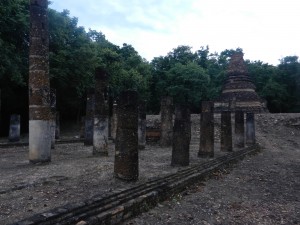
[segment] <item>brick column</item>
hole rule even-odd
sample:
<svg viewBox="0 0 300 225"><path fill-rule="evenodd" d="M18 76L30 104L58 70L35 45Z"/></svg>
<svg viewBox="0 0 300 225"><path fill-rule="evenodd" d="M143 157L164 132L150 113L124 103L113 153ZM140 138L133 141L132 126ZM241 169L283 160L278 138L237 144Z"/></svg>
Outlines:
<svg viewBox="0 0 300 225"><path fill-rule="evenodd" d="M191 137L191 121L190 112L189 108L185 105L177 105L175 109L175 117L173 133L172 159L171 164L173 166L188 166L189 164L189 148Z"/></svg>
<svg viewBox="0 0 300 225"><path fill-rule="evenodd" d="M51 137L50 120L51 116L50 103L50 92L49 69L49 42L48 19L48 0L30 0L30 37L29 60L29 162L36 163L47 162L51 161Z"/></svg>
<svg viewBox="0 0 300 225"><path fill-rule="evenodd" d="M50 123L51 141L51 149L54 149L55 147L55 141L56 123L56 90L54 89L53 88L50 92L50 102L51 114Z"/></svg>
<svg viewBox="0 0 300 225"><path fill-rule="evenodd" d="M113 140L114 142L116 138L117 126L117 103L115 102L113 103L112 116L111 132L112 141Z"/></svg>
<svg viewBox="0 0 300 225"><path fill-rule="evenodd" d="M236 111L235 114L235 146L239 148L243 148L245 145L245 141L244 134L245 136L244 121L244 112L242 111Z"/></svg>
<svg viewBox="0 0 300 225"><path fill-rule="evenodd" d="M172 146L173 130L173 98L169 96L163 96L161 100L161 127L160 142L160 146L163 147L167 147Z"/></svg>
<svg viewBox="0 0 300 225"><path fill-rule="evenodd" d="M200 146L198 154L199 157L204 157L202 158L209 157L214 157L214 114L213 110L214 106L214 103L210 101L206 101L202 102L202 109L200 123Z"/></svg>
<svg viewBox="0 0 300 225"><path fill-rule="evenodd" d="M55 139L60 139L60 113L58 112L56 112L56 119L55 134Z"/></svg>
<svg viewBox="0 0 300 225"><path fill-rule="evenodd" d="M108 136L111 140L112 138L112 122L113 118L112 120L113 112L113 98L110 94L109 92L108 103L108 109L109 107L108 114Z"/></svg>
<svg viewBox="0 0 300 225"><path fill-rule="evenodd" d="M86 110L85 123L85 138L84 145L89 146L93 145L93 136L94 128L93 130L94 124L94 116L95 98L94 89L89 89L87 92Z"/></svg>
<svg viewBox="0 0 300 225"><path fill-rule="evenodd" d="M0 133L1 131L2 127L1 129L2 124L2 120L1 107L1 88L0 91Z"/></svg>
<svg viewBox="0 0 300 225"><path fill-rule="evenodd" d="M85 136L85 120L86 122L85 116L82 116L80 122L80 136L79 134L80 138L84 138Z"/></svg>
<svg viewBox="0 0 300 225"><path fill-rule="evenodd" d="M136 91L125 91L121 93L118 106L118 119L117 132L115 144L115 158L114 171L115 177L123 180L134 181L138 179L139 172L138 141L138 96Z"/></svg>
<svg viewBox="0 0 300 225"><path fill-rule="evenodd" d="M107 89L107 81L108 77L106 72L105 71L101 69L97 69L95 75L95 100L94 123L93 146L93 155L106 156L108 156L108 106L106 101L105 96Z"/></svg>
<svg viewBox="0 0 300 225"><path fill-rule="evenodd" d="M255 120L254 113L246 113L246 144L249 146L254 145L256 143L255 130Z"/></svg>
<svg viewBox="0 0 300 225"><path fill-rule="evenodd" d="M20 115L14 114L12 116L11 114L10 121L9 137L9 141L12 142L16 142L20 141Z"/></svg>
<svg viewBox="0 0 300 225"><path fill-rule="evenodd" d="M139 149L145 149L146 143L146 102L144 101L140 101L139 106L139 111L138 128L138 141Z"/></svg>
<svg viewBox="0 0 300 225"><path fill-rule="evenodd" d="M232 134L231 117L231 112L229 111L222 111L221 114L221 151L230 152L233 150L232 143Z"/></svg>

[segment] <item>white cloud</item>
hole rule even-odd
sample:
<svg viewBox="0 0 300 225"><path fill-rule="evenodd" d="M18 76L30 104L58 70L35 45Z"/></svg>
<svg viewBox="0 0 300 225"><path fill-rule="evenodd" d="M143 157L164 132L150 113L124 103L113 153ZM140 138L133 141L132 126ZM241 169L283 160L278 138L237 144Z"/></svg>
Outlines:
<svg viewBox="0 0 300 225"><path fill-rule="evenodd" d="M209 45L212 52L219 52L227 49L240 47L244 49L245 57L252 60L260 60L277 65L279 58L289 55L300 55L300 46L298 42L300 38L300 14L300 5L297 0L211 0L143 0L130 0L126 1L118 0L105 1L87 0L83 1L73 0L54 0L52 7L59 10L66 8L70 9L71 15L79 18L79 25L102 31L111 42L120 45L127 43L132 45L141 55L149 60L156 56L164 55L179 45L191 45L196 51L201 46Z"/></svg>

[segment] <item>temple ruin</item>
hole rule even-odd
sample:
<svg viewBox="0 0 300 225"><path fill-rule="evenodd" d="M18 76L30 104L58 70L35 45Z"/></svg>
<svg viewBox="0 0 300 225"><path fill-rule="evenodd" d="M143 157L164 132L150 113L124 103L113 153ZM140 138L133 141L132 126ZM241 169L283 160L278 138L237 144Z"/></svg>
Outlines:
<svg viewBox="0 0 300 225"><path fill-rule="evenodd" d="M242 52L236 52L232 56L227 69L227 77L225 81L223 86L221 95L215 102L215 112L220 112L225 109L230 109L230 111L234 111L253 112L258 113L265 112L266 108L264 105L262 99L258 95L255 90L256 88L249 75L246 65L244 61Z"/></svg>

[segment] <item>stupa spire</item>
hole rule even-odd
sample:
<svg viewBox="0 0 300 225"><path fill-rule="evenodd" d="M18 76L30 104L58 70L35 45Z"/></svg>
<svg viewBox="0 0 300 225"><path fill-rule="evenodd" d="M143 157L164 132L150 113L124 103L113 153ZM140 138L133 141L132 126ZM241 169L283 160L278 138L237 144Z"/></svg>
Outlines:
<svg viewBox="0 0 300 225"><path fill-rule="evenodd" d="M261 112L265 111L265 107L264 107L260 98L255 91L256 87L250 78L246 65L244 61L242 52L237 52L232 55L228 67L226 71L227 77L223 85L222 92L220 98L216 101L215 105L216 111L221 111L224 107L233 111L237 110L251 112Z"/></svg>

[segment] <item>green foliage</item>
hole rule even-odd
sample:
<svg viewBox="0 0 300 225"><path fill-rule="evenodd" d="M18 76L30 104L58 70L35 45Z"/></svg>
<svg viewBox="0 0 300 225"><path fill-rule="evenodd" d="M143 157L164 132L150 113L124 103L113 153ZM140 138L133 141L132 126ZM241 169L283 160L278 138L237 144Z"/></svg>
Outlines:
<svg viewBox="0 0 300 225"><path fill-rule="evenodd" d="M83 100L86 90L94 86L94 74L96 68L102 68L109 74L109 82L111 93L115 98L122 90L129 89L137 90L143 99L148 97L147 91L150 74L150 67L148 63L144 62L131 45L124 44L122 48L111 43L106 39L104 34L91 29L86 33L83 27L77 27L77 18L70 18L67 9L60 13L50 9L49 13L50 29L50 65L51 85L57 89L59 98L58 103L61 109L71 109L74 113L74 108L78 115L81 113ZM69 110L64 113L70 115Z"/></svg>
<svg viewBox="0 0 300 225"><path fill-rule="evenodd" d="M106 71L109 75L109 83L112 96L116 98L121 91L130 89L138 91L142 99L148 100L149 96L148 89L149 91L149 86L150 76L151 72L149 63L142 59L131 45L123 44L122 48L113 45L109 46L103 47L98 46L98 54L100 61L100 67Z"/></svg>
<svg viewBox="0 0 300 225"><path fill-rule="evenodd" d="M288 105L288 93L285 86L279 83L272 78L270 78L265 85L262 91L261 92L262 97L263 97L267 100L268 104L268 107L271 112L283 112L286 107L287 109Z"/></svg>
<svg viewBox="0 0 300 225"><path fill-rule="evenodd" d="M119 49L118 53L120 56L121 62L121 66L122 70L120 70L120 74L117 74L113 77L116 82L112 82L112 87L115 91L115 93L119 93L123 90L129 89L138 91L143 99L148 99L149 94L148 92L151 73L150 67L149 63L142 59L140 55L135 50L131 45L123 44L123 47Z"/></svg>
<svg viewBox="0 0 300 225"><path fill-rule="evenodd" d="M288 96L288 103L287 101L288 106L284 111L296 112L300 112L300 60L299 62L298 56L287 56L280 60L280 63L278 67L281 72L280 80L280 84L286 86L289 98Z"/></svg>
<svg viewBox="0 0 300 225"><path fill-rule="evenodd" d="M1 120L0 133L7 135L10 114L15 113L20 113L20 111L28 109L28 105L27 88L26 84L28 79L28 48L29 42L28 31L29 27L28 2L27 0L1 0L0 3L0 59L0 73L1 105L1 113L0 111ZM21 129L23 130L25 120L21 120L22 124ZM23 114L25 118L28 113Z"/></svg>
<svg viewBox="0 0 300 225"><path fill-rule="evenodd" d="M24 86L28 68L28 60L27 56L28 46L28 31L29 27L28 14L28 2L25 0L1 0L0 3L0 50L0 88L6 86L11 82L15 84Z"/></svg>
<svg viewBox="0 0 300 225"><path fill-rule="evenodd" d="M206 49L202 48L203 52L199 51L195 53L191 52L191 47L187 46L179 46L168 53L167 56L154 58L151 63L152 69L151 97L153 106L152 108L159 110L160 97L165 95L173 97L175 102L180 103L187 102L193 110L199 110L200 101L209 98L209 92L208 88L210 85L210 79L208 75L206 67L207 60L208 46Z"/></svg>
<svg viewBox="0 0 300 225"><path fill-rule="evenodd" d="M182 103L188 103L192 106L196 107L200 105L200 101L206 98L208 90L207 89L209 82L209 78L205 70L200 66L193 62L191 62L185 65L178 63L167 72L167 80L169 85L166 89L170 96L173 96L175 102Z"/></svg>
<svg viewBox="0 0 300 225"><path fill-rule="evenodd" d="M83 98L87 88L92 86L94 72L97 65L97 49L92 44L90 38L85 31L83 27L77 27L77 18L69 18L69 11L65 10L60 13L49 8L49 24L50 42L49 49L50 71L50 75L51 87L57 90L57 106L64 118L67 114L68 118L78 116L81 112L83 105Z"/></svg>
<svg viewBox="0 0 300 225"><path fill-rule="evenodd" d="M261 95L262 91L270 78L273 77L277 77L279 72L278 68L274 66L267 64L264 63L260 61L256 61L252 62L247 61L248 70L251 77L256 85L256 90L259 95Z"/></svg>

